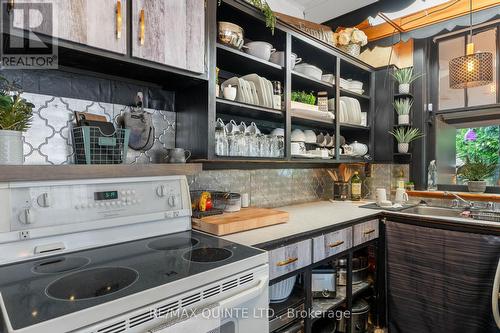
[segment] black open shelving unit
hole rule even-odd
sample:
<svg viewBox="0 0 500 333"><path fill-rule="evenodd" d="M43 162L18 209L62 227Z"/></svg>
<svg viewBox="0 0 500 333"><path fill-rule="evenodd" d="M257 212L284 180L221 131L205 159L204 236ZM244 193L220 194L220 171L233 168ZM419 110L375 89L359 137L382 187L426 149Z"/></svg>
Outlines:
<svg viewBox="0 0 500 333"><path fill-rule="evenodd" d="M319 167L330 164L356 162L369 162L374 156L373 131L375 99L374 68L332 46L310 37L298 29L278 20L274 34L266 27L262 13L243 0L222 0L220 6L215 2L207 2L208 46L208 74L209 79L207 83L178 92L178 124L190 122L192 131L178 131L178 144L193 152L192 161L203 163L205 169L223 169L225 163L227 167L238 167L239 160L242 167L282 167L283 163L290 165L307 165L313 167ZM285 135L285 157L277 159L215 156L215 125L218 118L226 122L232 119L238 122L255 122L264 133L268 133L274 128L283 128ZM254 73L271 81L280 81L283 89L282 111L223 99L221 90L219 97L215 96L217 67L219 71L219 84L232 77L239 77ZM348 144L357 141L368 145L370 160L356 157L347 157L340 154L341 147L337 144L333 159L314 159L294 158L291 154L291 131L296 128L313 130L317 133L334 135L336 143L340 143L340 136L344 136ZM218 21L227 21L237 24L244 29L246 41L264 41L272 44L276 50L285 52L285 67L263 60L221 43L217 41ZM317 118L292 115L291 108L291 93L296 90L316 93L326 91L329 99L335 97L335 120L318 120ZM341 95L358 99L363 112L367 112L367 126L341 124L337 121ZM305 62L321 68L324 74L334 74L335 80L334 84L312 78L296 71L289 64L293 52ZM355 79L363 82L364 94L358 94L339 87L341 77L345 79Z"/></svg>

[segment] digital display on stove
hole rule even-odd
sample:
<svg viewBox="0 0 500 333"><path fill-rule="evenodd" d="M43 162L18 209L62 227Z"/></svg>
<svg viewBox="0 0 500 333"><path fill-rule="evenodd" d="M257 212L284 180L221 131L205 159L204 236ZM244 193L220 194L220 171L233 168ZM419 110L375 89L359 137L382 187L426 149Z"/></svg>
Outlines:
<svg viewBox="0 0 500 333"><path fill-rule="evenodd" d="M103 192L94 192L94 199L97 201L110 200L114 200L118 199L118 191L107 191Z"/></svg>

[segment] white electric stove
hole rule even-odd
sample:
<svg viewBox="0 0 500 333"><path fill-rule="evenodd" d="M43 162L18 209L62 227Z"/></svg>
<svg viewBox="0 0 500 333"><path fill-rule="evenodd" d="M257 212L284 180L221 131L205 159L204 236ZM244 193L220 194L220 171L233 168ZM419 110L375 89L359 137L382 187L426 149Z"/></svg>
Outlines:
<svg viewBox="0 0 500 333"><path fill-rule="evenodd" d="M179 332L200 333L251 333L268 331L268 256L264 251L230 242L202 233L191 230L191 203L186 178L182 176L168 177L104 179L0 184L0 301L1 319L0 332L52 333L61 332L109 333L128 332L175 333Z"/></svg>

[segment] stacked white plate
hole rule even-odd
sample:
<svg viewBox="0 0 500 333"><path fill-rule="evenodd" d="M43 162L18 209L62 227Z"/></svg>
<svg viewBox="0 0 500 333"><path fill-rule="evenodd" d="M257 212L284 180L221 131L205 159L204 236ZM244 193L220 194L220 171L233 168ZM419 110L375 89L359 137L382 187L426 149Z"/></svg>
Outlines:
<svg viewBox="0 0 500 333"><path fill-rule="evenodd" d="M361 108L360 104L358 100L350 97L342 96L340 99L340 108L339 119L340 123L344 123L358 125L362 125L363 122Z"/></svg>
<svg viewBox="0 0 500 333"><path fill-rule="evenodd" d="M236 101L249 104L257 105L270 108L273 108L273 87L271 81L261 77L256 74L250 74L240 78L236 77L227 80L222 83L222 89L229 85L236 87L237 91Z"/></svg>
<svg viewBox="0 0 500 333"><path fill-rule="evenodd" d="M363 86L363 82L355 80L349 79L345 79L341 78L340 81L340 87L355 93L362 94L364 93Z"/></svg>

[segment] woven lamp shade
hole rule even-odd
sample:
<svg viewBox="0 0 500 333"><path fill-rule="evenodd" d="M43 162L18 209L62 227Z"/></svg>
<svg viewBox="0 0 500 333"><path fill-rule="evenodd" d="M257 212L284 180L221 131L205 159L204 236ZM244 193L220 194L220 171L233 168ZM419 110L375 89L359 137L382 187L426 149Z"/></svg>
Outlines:
<svg viewBox="0 0 500 333"><path fill-rule="evenodd" d="M486 85L493 82L493 55L489 52L476 52L478 53L473 53L453 59L449 62L449 80L450 88L455 89L460 89Z"/></svg>

